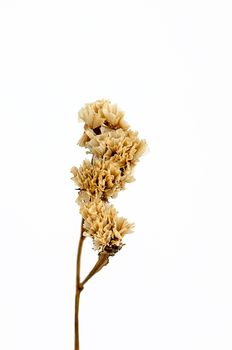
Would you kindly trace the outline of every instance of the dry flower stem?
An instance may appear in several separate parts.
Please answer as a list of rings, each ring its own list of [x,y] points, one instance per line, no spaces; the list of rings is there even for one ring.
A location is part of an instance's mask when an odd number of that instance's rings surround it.
[[[109,254],[105,252],[104,252],[99,255],[99,259],[98,260],[93,268],[86,277],[81,284],[82,288],[86,283],[86,282],[98,272],[106,265],[108,264],[109,258]]]
[[[75,307],[75,350],[79,350],[79,310],[80,294],[83,288],[83,287],[80,282],[80,276],[81,260],[81,256],[83,244],[85,237],[84,235],[83,237],[84,227],[83,229],[84,219],[82,219],[81,226],[81,231],[78,248],[77,258],[76,277],[76,288]]]
[[[84,220],[82,217],[81,228],[81,232],[78,247],[77,259],[76,276],[76,288],[75,309],[75,346],[74,350],[78,350],[80,349],[79,338],[79,312],[80,294],[83,289],[86,282],[98,272],[108,263],[109,255],[108,253],[104,252],[100,254],[98,260],[95,265],[83,281],[83,282],[80,281],[81,259],[82,250],[85,237],[83,234],[84,230]]]

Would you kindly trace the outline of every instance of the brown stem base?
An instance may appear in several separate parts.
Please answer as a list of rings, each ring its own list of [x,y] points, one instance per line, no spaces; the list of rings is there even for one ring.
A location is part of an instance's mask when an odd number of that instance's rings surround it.
[[[106,265],[108,264],[110,254],[106,252],[103,252],[99,254],[98,260],[95,265],[83,281],[82,283],[80,280],[81,258],[82,249],[85,237],[86,236],[83,236],[84,229],[83,224],[84,226],[84,221],[82,218],[81,229],[81,233],[79,242],[78,247],[77,259],[76,276],[76,287],[75,308],[75,346],[74,350],[80,350],[79,337],[79,313],[80,295],[82,290],[83,290],[85,283],[97,273]]]
[[[73,349],[78,350],[80,349],[79,340],[79,312],[80,296],[81,290],[77,289],[76,293],[75,304],[75,348]]]
[[[76,277],[76,288],[75,307],[75,346],[74,350],[78,350],[80,349],[79,340],[79,308],[80,298],[80,294],[83,288],[80,283],[80,276],[81,260],[81,256],[83,244],[85,238],[83,235],[84,228],[83,227],[84,221],[82,218],[81,228],[80,241],[79,239],[77,258]]]

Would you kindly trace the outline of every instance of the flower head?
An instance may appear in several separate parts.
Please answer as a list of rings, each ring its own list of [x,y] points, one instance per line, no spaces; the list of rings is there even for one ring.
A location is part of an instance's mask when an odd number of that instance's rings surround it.
[[[106,161],[99,159],[95,159],[92,164],[89,160],[85,160],[80,168],[73,167],[71,171],[73,175],[72,179],[78,186],[81,191],[86,191],[88,195],[105,200],[111,197],[115,197],[119,191],[125,188],[125,184],[134,180],[133,176],[132,176],[130,171],[123,173],[118,164],[114,162],[110,159]]]
[[[118,217],[115,208],[111,205],[101,200],[94,200],[82,206],[81,207],[80,211],[84,219],[84,235],[92,237],[94,244],[94,248],[100,252],[105,251],[112,254],[112,255],[120,249],[122,245],[122,240],[124,236],[132,230],[133,224],[128,223],[126,219],[122,217]]]
[[[122,167],[126,166],[128,164],[132,167],[136,165],[137,161],[144,152],[146,148],[146,141],[138,139],[138,133],[131,130],[127,130],[119,129],[115,130],[107,129],[101,134],[97,135],[91,130],[86,131],[87,136],[89,137],[89,141],[85,142],[85,147],[89,150],[88,154],[89,153],[93,154],[96,158],[101,159],[108,160],[110,159]]]
[[[79,146],[85,146],[85,144],[89,139],[87,131],[92,130],[95,135],[103,133],[104,127],[112,129],[116,129],[121,128],[125,130],[129,128],[128,124],[124,121],[124,112],[119,109],[117,105],[113,104],[108,100],[98,100],[97,102],[91,103],[86,104],[79,112],[79,119],[85,122],[84,128],[85,130],[79,142]]]

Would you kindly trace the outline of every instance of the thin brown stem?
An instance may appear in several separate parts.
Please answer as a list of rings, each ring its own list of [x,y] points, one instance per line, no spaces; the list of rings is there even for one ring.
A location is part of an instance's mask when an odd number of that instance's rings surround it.
[[[84,230],[84,220],[82,217],[81,228],[80,238],[79,240],[77,256],[76,275],[76,287],[75,308],[75,346],[74,350],[80,350],[79,337],[79,312],[80,296],[81,292],[83,289],[86,282],[106,265],[108,264],[109,259],[109,255],[106,251],[100,254],[98,260],[95,265],[83,281],[83,282],[80,281],[81,261],[81,256],[82,252],[83,244],[85,237],[83,234]]]
[[[100,254],[98,260],[95,265],[86,277],[80,284],[82,288],[83,288],[86,282],[98,272],[106,265],[108,264],[109,260],[109,254],[105,252]]]
[[[80,349],[79,344],[79,310],[80,294],[83,288],[83,287],[80,282],[80,278],[81,260],[81,256],[83,244],[85,237],[86,236],[83,236],[84,227],[83,229],[84,219],[82,219],[81,226],[81,230],[79,242],[78,247],[77,257],[76,276],[76,288],[75,307],[75,350],[79,350]]]

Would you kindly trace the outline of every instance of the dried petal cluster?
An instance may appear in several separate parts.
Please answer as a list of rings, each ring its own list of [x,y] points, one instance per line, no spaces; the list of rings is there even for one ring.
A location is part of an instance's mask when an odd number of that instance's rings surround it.
[[[125,187],[126,182],[131,182],[134,178],[129,174],[122,174],[122,172],[115,162],[112,162],[110,159],[105,161],[102,159],[94,159],[92,163],[86,159],[80,168],[73,167],[71,170],[73,177],[74,182],[78,185],[78,188],[82,191],[86,191],[88,195],[94,198],[99,198],[105,200],[111,197],[115,197],[119,191]]]
[[[120,128],[124,130],[128,129],[129,125],[124,121],[124,112],[119,109],[117,105],[111,104],[109,100],[102,100],[97,101],[93,103],[86,104],[79,112],[79,119],[85,122],[84,127],[85,131],[79,142],[79,146],[85,146],[86,142],[90,139],[87,133],[88,130],[92,130],[95,135],[103,132],[104,127],[107,127],[111,129],[118,129]]]
[[[138,133],[131,130],[125,130],[121,129],[113,130],[107,129],[102,133],[96,136],[92,130],[85,131],[88,137],[89,137],[89,141],[86,142],[85,147],[97,158],[101,158],[105,160],[111,160],[123,167],[127,164],[129,164],[132,166],[136,165],[139,158],[143,153],[146,147],[146,141],[138,139]]]
[[[125,184],[134,180],[132,173],[135,166],[146,148],[146,140],[139,140],[138,133],[131,130],[124,119],[124,113],[115,104],[111,104],[110,100],[99,100],[93,103],[86,104],[79,112],[79,119],[84,122],[84,132],[79,142],[79,145],[86,148],[88,153],[92,154],[92,161],[85,160],[79,168],[73,167],[71,171],[73,175],[72,179],[78,187],[79,192],[77,201],[80,206],[80,212],[84,219],[84,223],[85,235],[92,237],[95,249],[101,252],[105,251],[112,255],[120,249],[122,245],[122,240],[126,233],[131,232],[133,225],[128,223],[126,219],[117,216],[117,212],[113,206],[108,203],[108,199],[116,197],[119,191],[125,189]]]
[[[131,232],[133,225],[129,223],[126,219],[122,217],[118,217],[115,208],[111,205],[101,200],[95,200],[88,203],[81,207],[80,211],[84,219],[84,235],[89,236],[93,238],[95,250],[96,249],[100,251],[106,250],[110,253],[113,253],[119,249],[122,245],[122,240],[125,234]]]

